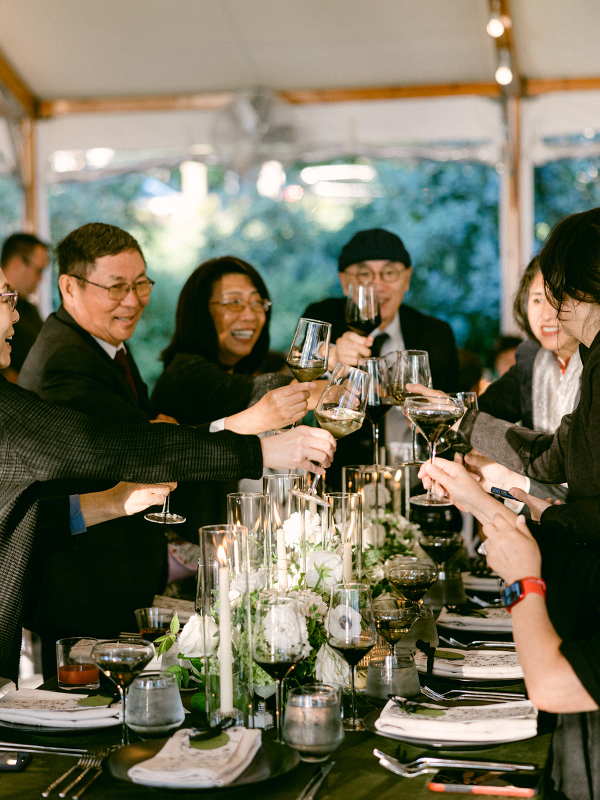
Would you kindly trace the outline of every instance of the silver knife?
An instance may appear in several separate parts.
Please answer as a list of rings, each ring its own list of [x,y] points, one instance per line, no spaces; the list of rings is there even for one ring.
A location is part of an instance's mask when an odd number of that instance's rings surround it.
[[[298,797],[297,800],[313,800],[322,784],[336,762],[330,762],[322,766],[320,770],[309,782]]]

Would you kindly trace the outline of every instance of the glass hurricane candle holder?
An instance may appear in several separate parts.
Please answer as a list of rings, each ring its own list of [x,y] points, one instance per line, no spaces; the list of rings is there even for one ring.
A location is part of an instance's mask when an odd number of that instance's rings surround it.
[[[323,548],[335,552],[340,548],[343,559],[343,582],[361,581],[362,577],[363,517],[362,504],[362,497],[360,493],[350,493],[336,492],[323,495],[330,505],[326,527],[326,540]]]
[[[210,724],[214,725],[232,717],[236,725],[248,727],[253,693],[251,647],[250,583],[247,529],[241,525],[223,525],[203,526],[200,530],[200,553],[196,609],[202,621],[200,634],[201,668],[200,673],[204,682],[206,697],[206,713]]]
[[[227,494],[227,524],[244,527],[247,531],[249,585],[250,591],[267,589],[269,569],[267,554],[267,536],[268,532],[267,517],[266,496],[262,493],[245,492]]]
[[[374,547],[381,547],[385,539],[385,529],[381,523],[383,518],[388,514],[403,515],[404,511],[405,476],[401,466],[393,466],[379,467],[363,465],[345,467],[343,477],[344,491],[359,493],[362,497],[363,523],[363,546],[368,544]]]

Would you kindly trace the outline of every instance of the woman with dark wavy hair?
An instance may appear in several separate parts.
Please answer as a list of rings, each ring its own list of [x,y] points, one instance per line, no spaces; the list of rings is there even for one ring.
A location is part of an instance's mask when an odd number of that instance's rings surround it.
[[[202,264],[191,274],[182,290],[177,307],[175,334],[162,355],[165,368],[156,385],[152,398],[152,405],[181,422],[189,424],[213,423],[212,429],[227,429],[242,433],[259,433],[284,427],[303,417],[308,409],[309,391],[314,385],[291,383],[291,378],[276,373],[256,375],[268,352],[271,305],[267,288],[258,272],[248,263],[232,256],[209,260]]]

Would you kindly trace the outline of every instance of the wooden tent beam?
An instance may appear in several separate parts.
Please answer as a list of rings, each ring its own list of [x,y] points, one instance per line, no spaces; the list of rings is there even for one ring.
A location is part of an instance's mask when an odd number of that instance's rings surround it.
[[[28,118],[34,118],[37,114],[38,99],[16,72],[0,51],[0,82],[19,103]]]

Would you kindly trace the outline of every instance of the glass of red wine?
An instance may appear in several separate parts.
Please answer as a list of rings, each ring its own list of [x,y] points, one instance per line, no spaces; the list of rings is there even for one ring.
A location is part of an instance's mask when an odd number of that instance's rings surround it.
[[[357,715],[355,681],[355,669],[361,660],[366,657],[376,644],[377,636],[372,603],[371,589],[370,585],[359,583],[339,583],[332,588],[330,599],[330,607],[326,623],[328,638],[328,645],[348,663],[351,669],[352,711],[350,719],[344,718],[344,729],[349,730],[365,730],[362,721]]]
[[[253,660],[274,680],[276,687],[276,718],[277,742],[282,744],[282,716],[283,686],[287,675],[301,659],[310,652],[306,623],[300,612],[297,600],[293,598],[260,594],[258,600],[255,617],[253,643]]]
[[[348,291],[346,307],[346,323],[350,330],[362,336],[367,337],[381,325],[381,316],[379,292],[376,283],[368,284],[350,284]]]
[[[433,565],[417,561],[410,563],[399,561],[391,564],[388,574],[388,580],[392,587],[405,599],[420,606],[425,595],[438,578],[438,569]]]
[[[366,418],[371,422],[373,430],[374,450],[374,465],[379,467],[379,424],[384,415],[391,409],[393,402],[387,360],[382,357],[373,357],[371,358],[359,358],[357,366],[371,376],[371,383],[369,388],[365,413]]]

